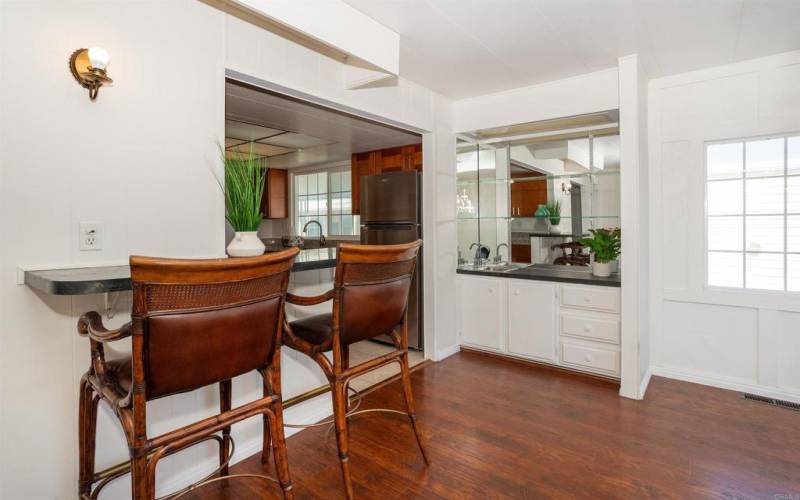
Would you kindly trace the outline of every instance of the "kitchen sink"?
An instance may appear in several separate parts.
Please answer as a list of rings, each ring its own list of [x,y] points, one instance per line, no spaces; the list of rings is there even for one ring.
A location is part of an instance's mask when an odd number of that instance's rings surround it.
[[[508,272],[528,267],[532,264],[520,263],[498,262],[500,263],[478,264],[480,265],[468,264],[460,266],[464,269],[468,269],[476,271],[504,272]]]

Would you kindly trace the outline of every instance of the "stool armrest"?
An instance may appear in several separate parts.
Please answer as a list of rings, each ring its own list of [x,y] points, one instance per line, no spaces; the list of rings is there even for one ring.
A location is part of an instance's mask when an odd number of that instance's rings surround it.
[[[78,322],[77,328],[80,335],[87,336],[94,341],[102,343],[119,340],[131,336],[131,321],[117,329],[109,330],[103,325],[101,315],[95,311],[91,311],[82,315]]]
[[[334,298],[335,294],[335,290],[332,289],[321,295],[311,297],[307,297],[295,295],[287,292],[287,299],[288,303],[293,304],[307,306],[319,304],[325,302]]]

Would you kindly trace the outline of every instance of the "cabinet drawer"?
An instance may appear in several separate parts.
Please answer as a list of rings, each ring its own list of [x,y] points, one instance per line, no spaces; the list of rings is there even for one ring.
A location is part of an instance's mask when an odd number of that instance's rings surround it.
[[[604,287],[583,287],[561,286],[561,305],[564,306],[591,310],[595,310],[615,313],[619,311],[619,301],[620,303],[619,289]]]
[[[570,365],[592,371],[597,371],[606,374],[619,375],[619,352],[608,349],[596,348],[563,342],[561,344],[561,362],[566,365]]]
[[[607,319],[562,313],[560,319],[560,334],[612,343],[619,344],[619,339],[620,325],[618,320]]]

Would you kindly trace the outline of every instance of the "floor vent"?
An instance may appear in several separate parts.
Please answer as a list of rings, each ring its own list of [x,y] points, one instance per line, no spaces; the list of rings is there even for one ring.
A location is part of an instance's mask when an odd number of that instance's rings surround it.
[[[762,396],[757,395],[748,393],[744,393],[743,395],[745,399],[769,404],[775,406],[781,407],[797,411],[800,411],[800,403],[796,403]]]

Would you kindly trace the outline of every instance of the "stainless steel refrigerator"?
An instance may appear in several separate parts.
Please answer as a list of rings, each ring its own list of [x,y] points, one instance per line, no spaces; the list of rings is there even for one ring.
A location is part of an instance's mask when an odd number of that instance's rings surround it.
[[[361,243],[374,245],[408,243],[421,238],[421,183],[420,174],[415,171],[403,171],[361,177],[360,191]],[[422,315],[422,253],[420,252],[410,291],[408,314],[408,339],[410,348],[421,350],[423,346]],[[390,338],[378,339],[391,343]]]

